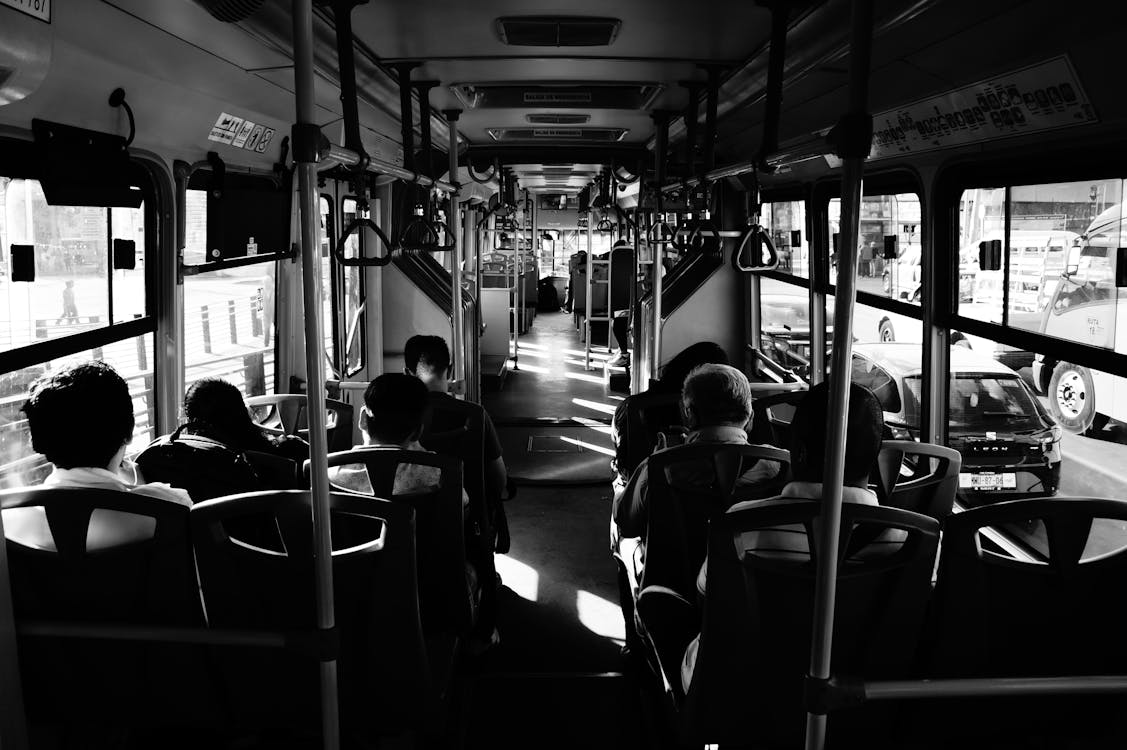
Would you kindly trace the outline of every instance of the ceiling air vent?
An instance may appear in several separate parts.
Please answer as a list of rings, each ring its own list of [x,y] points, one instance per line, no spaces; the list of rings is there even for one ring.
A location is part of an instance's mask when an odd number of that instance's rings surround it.
[[[593,142],[606,143],[619,141],[628,133],[628,129],[618,128],[587,128],[545,127],[543,128],[491,128],[487,131],[493,140],[501,142],[522,141],[560,141],[571,142],[580,141],[589,143]]]
[[[495,23],[500,40],[507,45],[522,46],[574,47],[579,46],[607,46],[613,43],[621,27],[621,20],[612,18],[568,16],[519,16],[498,18]]]
[[[505,108],[599,109],[648,110],[664,87],[660,84],[639,82],[585,82],[526,83],[510,82],[466,83],[452,84],[451,89],[466,107],[472,109]]]
[[[590,119],[590,115],[586,114],[574,114],[544,113],[542,114],[529,114],[525,117],[530,124],[543,125],[577,125],[586,124]]]

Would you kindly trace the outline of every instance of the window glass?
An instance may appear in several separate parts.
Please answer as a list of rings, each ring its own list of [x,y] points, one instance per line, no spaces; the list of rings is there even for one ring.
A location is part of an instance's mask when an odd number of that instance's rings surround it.
[[[145,207],[143,203],[139,209],[116,207],[110,209],[111,235],[114,240],[130,240],[134,242],[135,254],[134,269],[120,269],[112,271],[113,307],[113,319],[114,323],[127,321],[145,316],[145,251],[144,214]]]
[[[364,303],[366,294],[363,267],[345,267],[343,271],[344,281],[344,299],[343,312],[345,366],[346,376],[354,374],[364,367],[365,338]],[[347,226],[357,217],[357,201],[353,198],[344,198],[342,202],[343,225]],[[344,251],[345,257],[359,257],[359,233],[353,232],[347,239]],[[381,215],[380,201],[374,200],[370,202],[372,214],[377,217]]]
[[[109,209],[99,207],[49,206],[37,181],[0,177],[0,281],[0,352],[105,326],[109,323]],[[33,245],[36,276],[34,283],[12,281],[11,245]],[[144,290],[143,283],[120,295],[123,311],[144,310]],[[128,313],[115,315],[119,320],[131,317]],[[143,243],[138,252],[143,256]]]
[[[804,201],[782,201],[762,204],[760,222],[769,232],[779,257],[779,271],[809,279],[810,255],[806,219],[806,207]]]
[[[1058,361],[1051,351],[1025,352],[1005,347],[989,339],[952,332],[959,343],[951,348],[949,412],[949,444],[964,456],[958,500],[968,507],[1024,497],[1055,496],[1123,497],[1127,491],[1127,477],[1120,468],[1127,462],[1127,378]],[[1084,554],[1085,558],[1127,545],[1127,528],[1122,522],[1100,519],[1093,524]],[[1032,522],[998,529],[1020,545],[1020,551],[1035,556],[1048,554],[1043,524]]]
[[[336,378],[336,351],[334,333],[334,322],[333,307],[335,278],[332,251],[335,240],[331,201],[327,196],[321,196],[319,202],[321,248],[323,347],[325,354],[326,378]]]
[[[230,381],[241,389],[246,396],[274,393],[275,351],[275,291],[278,262],[265,262],[258,264],[212,271],[184,277],[184,332],[185,389],[200,378],[217,377]],[[207,230],[206,191],[187,190],[184,262],[189,265],[205,263]]]
[[[1120,293],[1115,284],[1118,247],[1124,246],[1123,180],[1099,180],[1010,187],[1008,205],[1005,188],[972,189],[962,193],[960,215],[960,315],[1122,352],[1127,350],[1119,332]],[[979,257],[979,242],[999,240],[1002,246],[1001,269],[982,270]],[[1011,218],[1008,236],[1005,227],[1007,209]]]
[[[922,233],[921,206],[918,196],[913,193],[864,196],[861,204],[858,276],[857,291],[920,305],[922,293]],[[834,282],[838,253],[837,244],[840,233],[841,200],[831,199],[828,207],[829,229],[832,243],[830,257],[830,282]],[[894,239],[897,256],[895,260],[885,260],[885,243]]]
[[[135,422],[134,437],[129,452],[136,453],[155,437],[156,415],[156,401],[153,385],[153,352],[151,334],[112,343],[96,349],[79,352],[68,356],[0,375],[0,488],[17,487],[41,482],[50,471],[51,466],[43,457],[32,450],[27,422],[21,410],[31,384],[40,377],[68,366],[93,360],[102,360],[113,366],[128,383],[133,400]]]

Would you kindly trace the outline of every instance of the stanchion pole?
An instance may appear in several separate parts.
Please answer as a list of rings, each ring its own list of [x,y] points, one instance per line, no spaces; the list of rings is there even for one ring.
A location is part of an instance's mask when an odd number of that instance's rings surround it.
[[[330,490],[327,467],[327,434],[323,356],[322,283],[317,182],[318,143],[321,129],[315,123],[312,0],[292,0],[296,117],[292,138],[299,192],[300,228],[307,378],[307,416],[309,429],[315,596],[316,600],[316,625],[321,634],[326,636],[335,629],[330,512]],[[326,750],[338,750],[340,743],[336,654],[328,653],[319,663],[322,732],[322,747]]]
[[[850,54],[849,110],[837,127],[836,147],[843,158],[840,250],[838,264],[830,380],[829,421],[827,426],[820,536],[818,547],[809,683],[813,686],[825,685],[830,678],[839,539],[842,511],[845,450],[851,369],[853,318],[856,295],[856,279],[863,170],[868,151],[867,141],[871,140],[871,120],[867,114],[872,27],[872,0],[854,0],[852,7],[852,34]],[[827,713],[807,711],[806,750],[822,750],[825,744]]]

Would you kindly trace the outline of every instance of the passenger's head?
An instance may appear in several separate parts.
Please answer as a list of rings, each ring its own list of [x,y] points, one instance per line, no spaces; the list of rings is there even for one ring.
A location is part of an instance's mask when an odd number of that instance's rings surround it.
[[[432,335],[416,335],[408,339],[405,346],[405,372],[421,380],[429,390],[443,392],[447,390],[451,361],[450,351],[444,338]]]
[[[70,367],[39,379],[31,387],[29,397],[21,409],[27,417],[34,450],[42,454],[59,469],[90,468],[116,469],[132,436],[134,425],[133,401],[125,381],[110,365],[96,361]]]
[[[186,392],[183,407],[184,419],[190,432],[224,443],[229,447],[238,451],[253,450],[267,450],[269,446],[264,434],[251,418],[241,392],[235,385],[218,378],[204,378],[192,384]]]
[[[701,365],[708,364],[729,364],[729,360],[723,348],[711,341],[704,341],[689,346],[673,357],[662,370],[661,377],[661,383],[663,387],[671,392],[681,392],[686,379],[691,371]]]
[[[698,429],[703,427],[724,426],[746,427],[751,419],[752,396],[749,382],[742,372],[726,364],[704,364],[693,369],[685,380],[681,400],[682,415],[687,428]]]
[[[812,387],[796,408],[791,423],[791,459],[794,478],[799,481],[822,482],[827,458],[825,451],[830,418],[830,391],[828,381]],[[848,486],[863,487],[867,485],[871,470],[876,461],[882,442],[883,414],[879,400],[866,388],[851,382],[847,418],[844,483]]]
[[[364,420],[365,431],[370,443],[406,447],[419,439],[425,422],[429,403],[427,388],[420,379],[406,374],[388,373],[379,376],[370,383],[364,394],[365,409]]]

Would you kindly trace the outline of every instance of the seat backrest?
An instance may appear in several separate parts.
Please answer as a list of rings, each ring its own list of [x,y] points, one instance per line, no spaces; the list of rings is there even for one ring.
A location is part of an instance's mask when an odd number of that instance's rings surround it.
[[[18,621],[203,627],[204,619],[196,583],[188,530],[188,507],[137,493],[103,489],[35,487],[0,492],[15,615]],[[123,643],[118,641],[32,638],[21,639],[20,659],[28,705],[32,715],[68,720],[92,719],[111,724],[118,720],[134,725],[170,718],[168,701],[195,701],[195,695],[207,689],[204,675],[191,667],[200,660],[195,647]],[[203,712],[206,695],[197,703]]]
[[[611,314],[619,310],[629,309],[631,294],[631,285],[635,277],[634,266],[634,253],[631,247],[619,247],[612,249],[610,256],[611,266],[610,270],[611,288]]]
[[[655,450],[659,434],[681,426],[680,395],[656,390],[651,390],[628,397],[624,402],[625,418],[616,455],[619,472],[628,478],[641,462]]]
[[[802,685],[809,666],[821,501],[779,500],[728,514],[710,528],[708,570],[701,636],[692,681],[685,699],[684,727],[687,737],[709,737],[709,742],[729,742],[752,735],[788,746],[801,744],[804,714]],[[833,674],[871,679],[909,677],[925,617],[940,527],[934,519],[898,509],[847,503],[842,508],[832,659]],[[887,719],[887,713],[866,709],[862,713],[838,712],[830,720],[830,737],[836,739]],[[786,553],[777,548],[780,533],[797,538],[785,548],[808,551]],[[882,540],[857,549],[849,542],[855,534]]]
[[[493,524],[493,508],[501,499],[488,497],[485,481],[484,450],[485,434],[483,409],[479,405],[446,397],[442,394],[432,394],[430,419],[419,442],[430,451],[458,459],[462,467],[462,483],[470,501],[466,514],[466,539],[483,548],[466,551],[476,563],[486,553],[492,556]]]
[[[789,454],[783,450],[755,445],[706,443],[699,442],[658,451],[647,459],[648,483],[648,516],[645,543],[645,563],[640,586],[659,585],[669,587],[691,601],[696,599],[696,578],[706,555],[709,520],[724,513],[736,502],[776,495],[781,489],[789,468]],[[774,461],[781,465],[776,477],[750,485],[744,477],[763,461]]]
[[[414,511],[409,505],[334,492],[329,497],[333,542],[333,580],[336,626],[341,644],[338,662],[342,727],[374,726],[384,730],[418,724],[434,707],[437,692],[431,683],[418,606],[414,540]],[[316,624],[310,492],[304,491],[250,493],[215,499],[192,507],[190,519],[201,588],[212,627],[293,632],[295,636],[310,635]],[[219,652],[224,667],[225,685],[235,715],[249,728],[280,727],[310,730],[319,727],[317,661],[314,654],[293,650],[226,648]],[[282,550],[261,549],[231,534],[230,528],[269,522],[276,523],[284,546]]]
[[[170,435],[159,437],[139,453],[134,459],[147,481],[163,482],[186,490],[195,502],[235,493],[273,489],[294,489],[297,478],[297,466],[293,461],[267,454],[234,451],[218,441],[206,437],[185,433],[181,427]]]
[[[1127,608],[1122,592],[1127,575],[1127,551],[1122,530],[1127,519],[1127,500],[1057,497],[1002,502],[951,515],[946,522],[924,664],[927,677],[1007,677],[1127,674],[1127,656],[1122,637]],[[1124,715],[1124,696],[1077,695],[990,701],[970,700],[953,703],[967,726],[949,727],[949,732],[972,731],[971,722],[1014,737],[1020,732],[1046,737],[1122,731],[1109,717]],[[982,530],[1023,540],[1025,547],[1008,554],[981,535]],[[1084,746],[1105,747],[1124,746],[1122,734],[1113,741],[1106,738]]]
[[[912,441],[885,440],[877,461],[883,494],[881,505],[899,508],[930,516],[942,522],[950,515],[958,488],[959,477],[962,461],[958,451],[942,446]]]
[[[790,447],[791,430],[790,426],[794,410],[806,395],[806,391],[789,391],[755,398],[752,403],[753,415],[753,438],[777,446]]]
[[[307,402],[306,394],[284,394],[280,393],[249,397],[245,400],[254,420],[268,433],[276,435],[297,435],[308,439],[307,421],[304,414]],[[347,450],[351,446],[354,418],[353,405],[326,397],[325,407],[329,417],[327,432],[329,451]]]
[[[424,629],[428,632],[464,632],[472,623],[473,614],[472,595],[466,577],[466,558],[461,463],[459,459],[428,452],[386,448],[362,448],[328,455],[328,467],[363,466],[366,471],[374,496],[411,506],[416,512],[416,546],[421,610]],[[396,478],[401,466],[417,471],[421,468],[437,475],[437,482],[396,492]],[[350,488],[337,486],[338,491]]]

